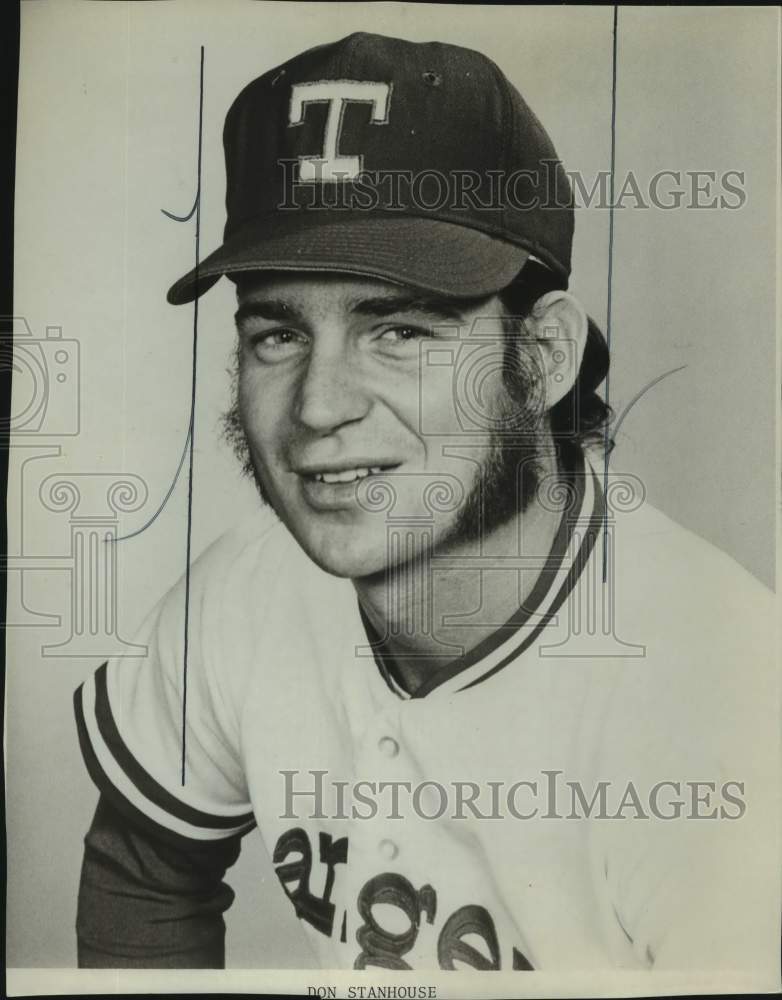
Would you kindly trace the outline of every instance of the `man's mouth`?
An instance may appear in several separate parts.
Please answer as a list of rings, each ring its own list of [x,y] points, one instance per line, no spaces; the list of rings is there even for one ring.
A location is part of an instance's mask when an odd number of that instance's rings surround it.
[[[401,463],[397,461],[388,459],[379,461],[373,457],[363,456],[354,459],[332,460],[321,465],[314,462],[295,464],[291,467],[303,480],[314,483],[333,484],[350,484],[374,475],[381,475],[397,469]]]
[[[377,475],[389,469],[391,467],[376,466],[371,467],[362,467],[337,471],[330,471],[316,472],[308,477],[317,482],[330,483],[349,483],[361,480],[371,475]]]
[[[301,480],[305,495],[315,508],[332,510],[344,508],[351,508],[357,503],[359,486],[363,481],[386,474],[398,468],[401,463],[381,462],[363,457],[354,463],[349,461],[332,462],[328,465],[318,466],[314,464],[296,468],[297,473]]]
[[[293,465],[292,470],[298,476],[302,495],[310,507],[317,511],[328,512],[348,512],[353,516],[360,510],[372,512],[374,508],[373,504],[367,502],[366,491],[371,491],[374,481],[399,469],[404,463],[392,458],[378,460],[375,456],[361,455],[320,463],[315,461]]]

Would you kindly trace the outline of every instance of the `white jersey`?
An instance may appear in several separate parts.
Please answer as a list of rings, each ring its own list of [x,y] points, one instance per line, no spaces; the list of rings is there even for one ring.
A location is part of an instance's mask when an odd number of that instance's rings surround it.
[[[148,646],[148,657],[111,660],[78,690],[77,708],[84,754],[97,785],[134,819],[182,844],[241,835],[257,826],[286,892],[325,967],[532,969],[651,968],[725,963],[728,943],[738,970],[771,952],[777,927],[762,871],[752,851],[763,831],[757,788],[763,769],[746,738],[752,724],[767,726],[775,695],[771,672],[773,613],[770,595],[732,561],[643,502],[605,505],[599,477],[588,466],[539,580],[523,608],[502,629],[439,672],[410,698],[375,656],[353,585],[320,571],[267,510],[215,542],[195,563],[190,574],[186,706],[183,714],[184,581],[174,587],[149,617],[136,640]]]

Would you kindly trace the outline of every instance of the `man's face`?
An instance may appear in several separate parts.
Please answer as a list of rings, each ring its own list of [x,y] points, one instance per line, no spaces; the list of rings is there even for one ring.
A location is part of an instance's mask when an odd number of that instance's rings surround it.
[[[366,277],[262,275],[238,286],[238,397],[228,421],[234,442],[255,477],[263,498],[271,504],[307,554],[327,572],[353,578],[370,576],[418,555],[422,543],[439,549],[468,541],[514,515],[530,496],[536,439],[528,433],[522,448],[504,449],[501,429],[523,410],[528,428],[529,399],[521,378],[511,395],[502,307],[497,298],[471,305],[434,299],[400,286]],[[469,435],[456,413],[460,393],[473,392],[489,422]],[[454,356],[454,346],[468,365],[467,378],[454,378],[455,366],[441,361]],[[406,550],[396,542],[402,535],[410,541]]]

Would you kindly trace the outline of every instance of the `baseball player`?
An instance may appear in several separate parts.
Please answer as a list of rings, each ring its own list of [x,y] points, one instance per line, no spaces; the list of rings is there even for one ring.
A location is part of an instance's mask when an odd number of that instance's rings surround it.
[[[597,390],[608,370],[607,342],[568,287],[574,214],[567,176],[541,123],[499,69],[480,53],[449,45],[356,34],[298,55],[247,85],[226,118],[227,219],[224,244],[168,291],[171,304],[190,303],[225,275],[237,286],[237,385],[227,431],[261,498],[257,514],[215,542],[148,616],[136,641],[148,646],[147,657],[109,660],[77,690],[75,701],[81,749],[101,797],[85,843],[77,930],[82,966],[221,967],[225,959],[223,914],[234,896],[223,880],[246,835],[261,836],[286,895],[325,968],[534,970],[759,968],[775,949],[774,885],[756,848],[767,832],[755,799],[763,764],[747,732],[769,733],[771,614],[766,591],[732,561],[649,506],[640,483],[606,474],[601,451],[608,411]],[[259,946],[257,965],[275,965]]]

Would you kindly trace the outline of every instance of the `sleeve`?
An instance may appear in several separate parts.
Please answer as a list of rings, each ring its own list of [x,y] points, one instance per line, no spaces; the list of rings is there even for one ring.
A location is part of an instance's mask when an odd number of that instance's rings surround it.
[[[195,845],[187,849],[172,846],[131,823],[102,795],[86,839],[77,912],[78,967],[83,968],[223,968],[225,959],[225,925],[222,914],[232,904],[234,893],[222,880],[226,868],[234,863],[239,853],[240,836]]]
[[[169,845],[187,850],[206,843],[228,840],[249,831],[255,824],[241,758],[238,701],[243,686],[237,681],[242,659],[224,647],[226,578],[231,574],[234,550],[223,542],[209,549],[149,615],[135,639],[140,654],[111,659],[77,689],[74,700],[79,739],[87,769],[106,801],[132,824]]]

